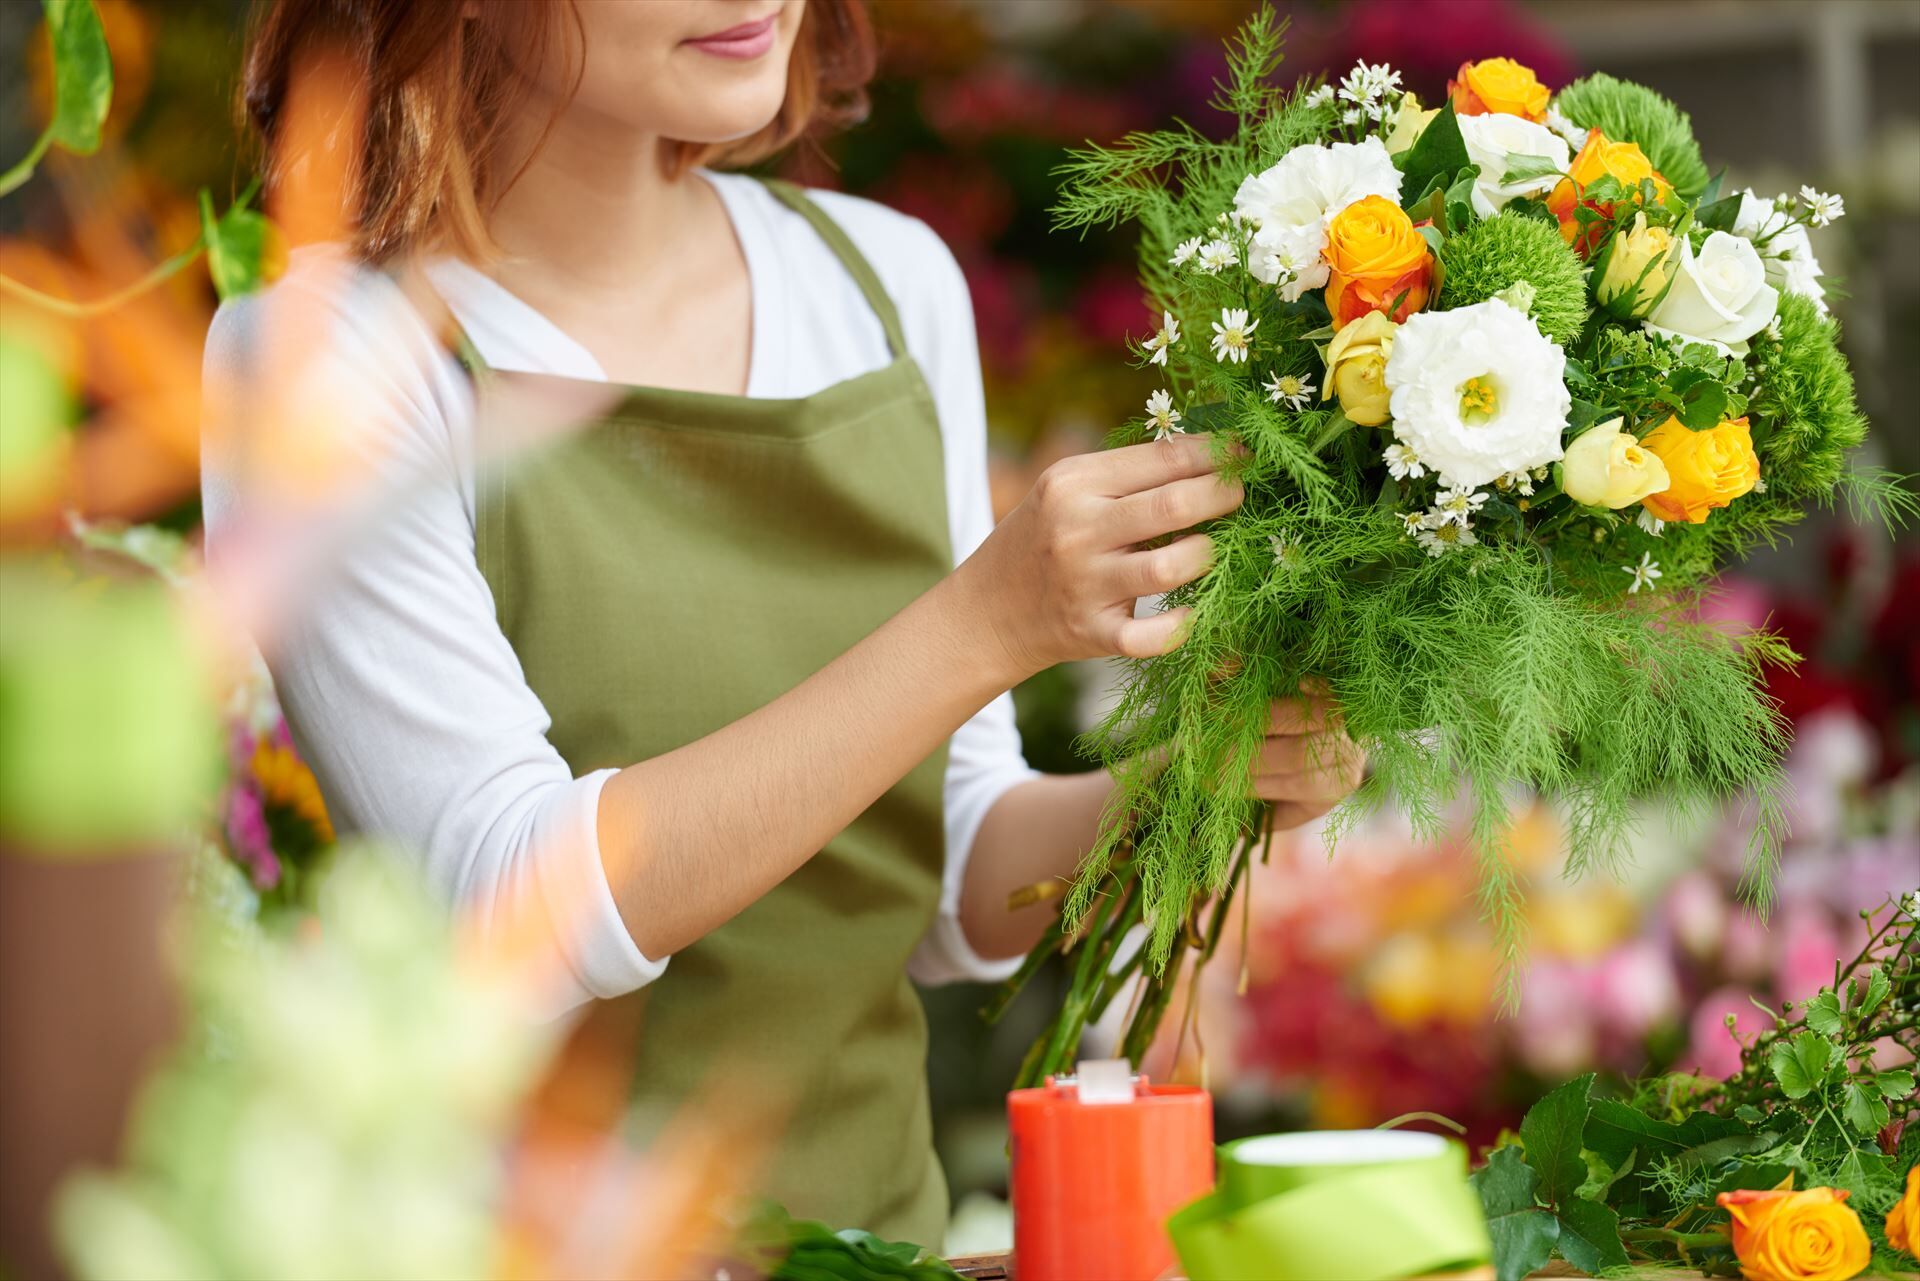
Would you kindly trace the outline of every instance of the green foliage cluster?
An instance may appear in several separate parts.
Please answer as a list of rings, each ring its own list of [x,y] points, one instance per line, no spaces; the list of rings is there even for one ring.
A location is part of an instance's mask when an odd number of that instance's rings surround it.
[[[1751,410],[1763,427],[1755,446],[1763,461],[1771,495],[1775,501],[1825,501],[1846,472],[1846,456],[1864,441],[1868,424],[1856,405],[1853,377],[1837,346],[1838,326],[1801,295],[1782,292],[1777,317],[1779,341],[1762,338],[1758,345],[1761,361]]]
[[[1635,142],[1656,168],[1683,198],[1696,199],[1709,188],[1709,173],[1687,114],[1666,98],[1645,87],[1596,72],[1562,88],[1555,99],[1557,108],[1578,126],[1598,129],[1611,140]]]
[[[1688,621],[1686,593],[1663,593],[1632,611],[1618,607],[1628,585],[1616,547],[1597,560],[1586,537],[1550,540],[1517,494],[1491,500],[1478,516],[1483,546],[1431,559],[1404,532],[1375,431],[1357,428],[1327,402],[1298,413],[1269,401],[1257,384],[1269,372],[1313,371],[1327,313],[1314,294],[1289,304],[1239,269],[1210,276],[1168,265],[1181,241],[1234,233],[1221,219],[1242,179],[1330,129],[1329,109],[1272,87],[1282,32],[1264,11],[1240,33],[1219,102],[1238,116],[1235,132],[1215,140],[1185,126],[1074,154],[1066,169],[1058,222],[1069,229],[1129,219],[1140,224],[1142,277],[1154,307],[1174,314],[1189,337],[1170,352],[1165,373],[1192,429],[1212,432],[1248,493],[1242,508],[1207,529],[1217,549],[1211,572],[1168,598],[1195,610],[1186,642],[1176,653],[1130,665],[1123,694],[1091,743],[1122,783],[1121,807],[1136,816],[1096,847],[1066,907],[1072,921],[1117,882],[1103,878],[1116,857],[1142,885],[1151,969],[1160,971],[1183,938],[1196,903],[1231,884],[1241,841],[1261,820],[1243,785],[1272,701],[1296,695],[1305,678],[1329,679],[1351,732],[1370,752],[1372,775],[1332,826],[1333,837],[1370,810],[1396,803],[1424,836],[1438,836],[1455,801],[1469,807],[1483,874],[1482,897],[1513,953],[1518,947],[1518,901],[1506,854],[1510,789],[1526,785],[1562,799],[1571,812],[1574,865],[1607,868],[1621,852],[1631,802],[1656,792],[1684,808],[1770,784],[1784,743],[1777,715],[1758,691],[1755,666],[1787,655],[1766,636],[1737,641]],[[1575,331],[1585,311],[1579,265],[1549,224],[1518,215],[1444,233],[1451,288],[1498,290],[1524,270],[1551,325]],[[1450,210],[1466,169],[1442,130],[1404,156],[1406,179]],[[1212,360],[1203,337],[1222,307],[1246,308],[1261,326],[1254,368]],[[1755,833],[1756,881],[1764,882],[1777,835],[1768,805]]]
[[[1874,1062],[1874,1048],[1890,1040],[1909,1052],[1920,1046],[1920,937],[1909,900],[1863,914],[1871,925],[1868,944],[1794,1017],[1784,1008],[1770,1029],[1744,1043],[1741,1069],[1724,1083],[1677,1076],[1642,1082],[1626,1100],[1592,1097],[1593,1075],[1584,1076],[1548,1094],[1527,1113],[1516,1145],[1498,1147],[1473,1179],[1489,1221],[1501,1281],[1538,1271],[1555,1253],[1588,1274],[1638,1261],[1677,1263],[1720,1274],[1734,1267],[1725,1211],[1715,1201],[1721,1192],[1781,1186],[1841,1188],[1890,1272],[1910,1267],[1886,1243],[1884,1222],[1920,1152],[1920,1138],[1888,1153],[1875,1139],[1892,1121],[1909,1123],[1917,1115],[1912,1068],[1880,1069]]]
[[[958,1275],[947,1263],[917,1244],[888,1242],[862,1229],[835,1230],[817,1221],[794,1219],[778,1204],[763,1203],[743,1227],[738,1238],[739,1261],[770,1281],[950,1281]]]
[[[1440,307],[1455,308],[1485,301],[1523,281],[1535,291],[1530,313],[1542,331],[1565,346],[1579,335],[1589,315],[1585,267],[1560,235],[1556,224],[1513,212],[1503,212],[1447,238],[1438,255],[1441,271]]]

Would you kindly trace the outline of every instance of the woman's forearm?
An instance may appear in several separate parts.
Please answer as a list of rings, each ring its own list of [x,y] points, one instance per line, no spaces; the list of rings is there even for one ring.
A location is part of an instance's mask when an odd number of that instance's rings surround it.
[[[624,922],[641,952],[654,959],[672,954],[726,921],[778,884],[841,831],[986,703],[1026,675],[995,637],[984,603],[970,598],[971,579],[963,572],[945,580],[813,676],[752,714],[685,746],[626,768],[606,783],[598,810],[598,837],[608,881]]]
[[[970,947],[983,958],[995,959],[1024,953],[1034,945],[1059,908],[1054,898],[1009,911],[1009,897],[1016,891],[1039,883],[1054,882],[1063,891],[1098,836],[1115,786],[1109,774],[1101,770],[1077,775],[1044,775],[1012,787],[996,802],[980,826],[969,857],[960,902],[960,924]]]

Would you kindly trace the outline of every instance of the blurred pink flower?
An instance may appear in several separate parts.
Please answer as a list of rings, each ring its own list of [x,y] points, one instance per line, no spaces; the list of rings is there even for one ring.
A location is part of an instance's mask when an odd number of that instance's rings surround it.
[[[1718,580],[1714,590],[1699,602],[1696,611],[1699,620],[1736,635],[1755,631],[1766,624],[1772,608],[1772,597],[1767,588],[1759,583],[1739,577],[1727,576]]]
[[[1615,949],[1602,957],[1592,971],[1590,982],[1598,1020],[1611,1033],[1635,1042],[1678,1014],[1682,997],[1667,949],[1651,938],[1642,937]]]
[[[1734,907],[1726,924],[1722,958],[1726,972],[1734,979],[1757,983],[1769,969],[1773,943],[1766,926],[1749,906],[1742,904]]]
[[[1694,869],[1677,878],[1668,889],[1664,909],[1668,926],[1675,941],[1684,952],[1698,960],[1708,960],[1718,952],[1728,929],[1729,911],[1723,893],[1714,878],[1703,870]]]
[[[247,871],[255,889],[268,890],[279,884],[281,867],[273,846],[260,795],[250,787],[236,785],[230,788],[227,800],[226,830],[233,857]]]
[[[1734,1038],[1734,1031],[1743,1036],[1753,1035],[1770,1025],[1766,1015],[1752,1004],[1752,993],[1744,989],[1729,987],[1710,992],[1695,1008],[1691,1020],[1689,1049],[1679,1065],[1703,1076],[1724,1079],[1739,1070],[1740,1044]],[[1731,1014],[1737,1022],[1733,1032],[1726,1027],[1726,1020]]]
[[[1524,1064],[1543,1077],[1557,1078],[1576,1073],[1596,1060],[1597,1036],[1590,1016],[1593,1006],[1591,981],[1580,968],[1562,961],[1542,959],[1530,964],[1525,978],[1523,996],[1514,1024],[1514,1045]]]
[[[1781,941],[1780,957],[1775,976],[1775,991],[1781,999],[1801,1003],[1832,982],[1835,965],[1843,945],[1827,913],[1814,907],[1794,907],[1788,909],[1777,926]]]

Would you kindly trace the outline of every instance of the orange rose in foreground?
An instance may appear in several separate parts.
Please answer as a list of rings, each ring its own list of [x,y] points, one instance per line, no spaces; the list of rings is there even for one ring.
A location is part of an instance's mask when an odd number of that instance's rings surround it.
[[[1848,1192],[1825,1187],[1792,1192],[1790,1177],[1782,1187],[1770,1190],[1745,1190],[1721,1193],[1717,1200],[1731,1215],[1733,1246],[1747,1281],[1847,1281],[1862,1272],[1871,1261],[1871,1247],[1857,1214],[1844,1204]]]
[[[1427,303],[1433,268],[1428,244],[1405,212],[1394,201],[1371,195],[1343,209],[1329,225],[1325,257],[1331,269],[1325,299],[1336,330],[1370,312],[1383,312],[1398,324]]]
[[[1585,189],[1603,176],[1610,176],[1631,191],[1644,180],[1651,179],[1662,202],[1671,192],[1671,187],[1637,145],[1631,142],[1609,140],[1599,129],[1593,129],[1568,171],[1568,177],[1560,182],[1549,195],[1547,205],[1559,220],[1563,238],[1585,257],[1597,239],[1597,229],[1581,238],[1575,210],[1583,204],[1605,216],[1612,216],[1616,202],[1583,200]]]
[[[1759,462],[1753,448],[1748,420],[1744,417],[1725,421],[1706,431],[1691,431],[1673,416],[1640,441],[1642,448],[1658,456],[1670,477],[1667,489],[1645,496],[1642,504],[1662,521],[1702,524],[1712,509],[1725,507],[1754,488],[1760,476]]]
[[[1911,1255],[1920,1256],[1920,1164],[1908,1169],[1906,1188],[1903,1196],[1888,1214],[1886,1221],[1886,1237],[1890,1245]]]
[[[1550,94],[1531,69],[1509,58],[1500,57],[1462,64],[1454,80],[1449,82],[1448,90],[1456,115],[1511,114],[1537,123],[1544,121]]]

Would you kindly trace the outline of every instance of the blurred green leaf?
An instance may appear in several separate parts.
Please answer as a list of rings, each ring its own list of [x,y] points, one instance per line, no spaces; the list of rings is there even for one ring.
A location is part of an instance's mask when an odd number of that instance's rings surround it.
[[[87,155],[99,149],[102,129],[111,104],[113,79],[111,59],[94,0],[41,0],[52,45],[55,88],[53,116],[48,130],[54,142],[72,153]]]
[[[0,330],[0,514],[34,503],[58,475],[60,461],[67,446],[71,404],[57,370],[38,347]]]
[[[209,272],[218,293],[224,299],[253,292],[265,283],[278,250],[278,230],[268,217],[248,207],[244,196],[217,219],[214,215],[210,193],[202,189],[199,196],[203,238],[208,254]]]
[[[15,846],[50,857],[110,855],[176,841],[203,819],[220,778],[220,743],[216,711],[201,678],[199,659],[167,588],[156,582],[62,581],[44,566],[14,565],[0,571],[0,832]]]

